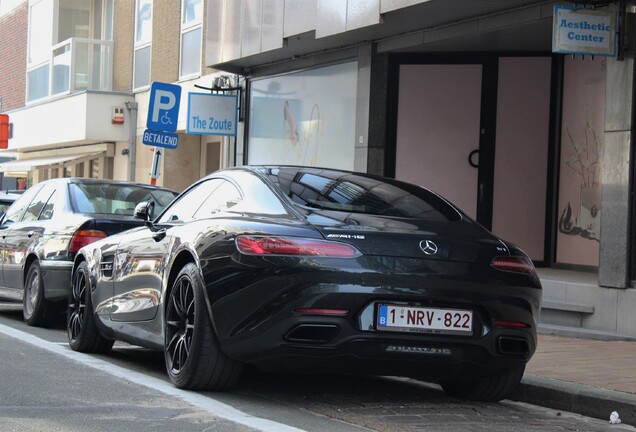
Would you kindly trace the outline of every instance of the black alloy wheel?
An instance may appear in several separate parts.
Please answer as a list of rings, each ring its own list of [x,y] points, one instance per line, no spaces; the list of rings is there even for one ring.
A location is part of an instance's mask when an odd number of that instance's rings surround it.
[[[206,309],[205,298],[203,293],[204,285],[197,266],[191,262],[181,270],[174,283],[167,300],[165,320],[165,359],[167,372],[172,382],[179,388],[195,390],[224,390],[234,385],[240,377],[242,370],[242,364],[226,356],[221,350]]]
[[[88,268],[86,262],[82,262],[75,271],[72,283],[71,292],[68,303],[67,316],[67,333],[69,345],[73,350],[88,353],[102,353],[107,352],[112,348],[114,341],[103,337],[99,332],[96,326],[90,291],[90,281]]]
[[[506,398],[520,382],[524,374],[525,366],[520,367],[498,373],[493,375],[465,382],[452,382],[442,381],[440,384],[447,395],[464,399],[488,402],[496,402]]]
[[[40,266],[38,261],[35,261],[29,266],[25,282],[23,296],[23,317],[25,322],[30,326],[49,327],[54,321],[57,310],[56,304],[45,299],[44,291],[44,285]]]

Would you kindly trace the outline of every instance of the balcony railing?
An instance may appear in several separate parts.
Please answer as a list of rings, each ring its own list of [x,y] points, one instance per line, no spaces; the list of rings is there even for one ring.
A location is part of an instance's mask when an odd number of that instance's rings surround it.
[[[62,94],[68,94],[88,90],[112,91],[112,84],[113,42],[109,41],[78,38],[70,38],[52,47],[50,61],[27,68],[27,103]]]

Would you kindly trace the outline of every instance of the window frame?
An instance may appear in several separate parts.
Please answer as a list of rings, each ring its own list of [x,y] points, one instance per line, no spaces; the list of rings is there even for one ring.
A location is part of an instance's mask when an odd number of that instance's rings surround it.
[[[133,91],[139,91],[148,89],[150,87],[151,79],[152,46],[153,26],[153,0],[135,0],[134,28],[133,43],[133,66],[132,87]],[[150,16],[148,22],[150,26],[147,37],[138,38],[138,33],[140,29],[140,16],[139,12],[141,4],[148,4],[150,8]],[[138,53],[144,50],[149,50],[148,57],[147,76],[147,83],[144,79],[144,84],[138,85],[137,75],[140,70],[138,70]]]
[[[201,68],[203,47],[203,26],[204,4],[203,0],[199,0],[200,8],[200,15],[191,21],[186,22],[186,2],[189,0],[181,0],[180,38],[179,63],[179,79],[195,78],[201,75],[202,66]],[[199,30],[198,53],[196,53],[197,65],[198,66],[196,71],[185,73],[183,72],[184,62],[184,37],[194,32]]]

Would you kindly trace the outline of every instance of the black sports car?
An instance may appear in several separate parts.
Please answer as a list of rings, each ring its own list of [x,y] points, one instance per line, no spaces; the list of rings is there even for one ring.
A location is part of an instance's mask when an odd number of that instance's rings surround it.
[[[501,400],[520,381],[526,364],[536,349],[536,327],[542,288],[530,259],[513,244],[500,240],[435,193],[418,186],[373,175],[318,168],[283,166],[245,166],[218,171],[195,183],[153,220],[153,203],[140,203],[134,213],[147,224],[82,247],[75,258],[67,321],[69,344],[75,351],[108,352],[115,339],[163,351],[169,378],[180,389],[228,389],[239,379],[244,363],[268,370],[295,372],[327,372],[405,376],[438,381],[449,395],[480,400]]]

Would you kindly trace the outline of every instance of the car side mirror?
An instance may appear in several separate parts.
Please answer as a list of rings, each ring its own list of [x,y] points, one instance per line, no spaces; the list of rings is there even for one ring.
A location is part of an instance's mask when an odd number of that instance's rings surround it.
[[[134,218],[143,220],[147,226],[152,226],[152,221],[154,210],[155,205],[153,201],[145,201],[136,205],[134,212]]]

